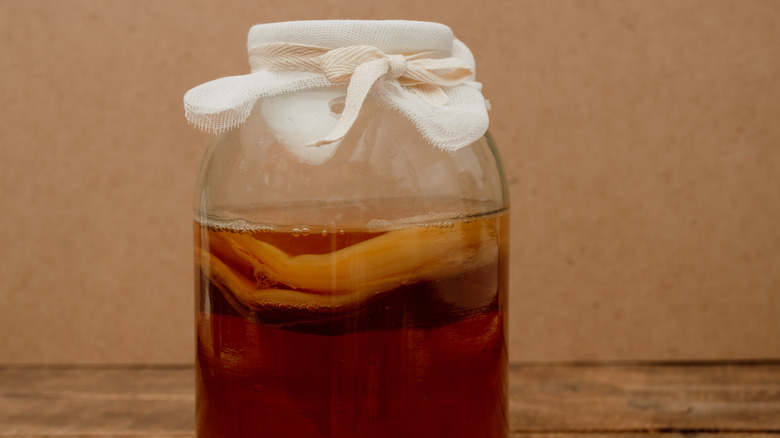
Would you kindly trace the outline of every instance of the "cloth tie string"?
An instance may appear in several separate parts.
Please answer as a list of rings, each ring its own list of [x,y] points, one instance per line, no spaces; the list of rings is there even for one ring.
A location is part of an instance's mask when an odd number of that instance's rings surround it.
[[[445,105],[449,100],[443,87],[454,87],[468,80],[474,73],[461,58],[449,57],[444,52],[428,51],[408,55],[396,54],[386,54],[376,47],[359,45],[331,49],[322,47],[291,43],[265,43],[249,49],[251,71],[266,70],[274,71],[291,70],[322,73],[332,85],[347,85],[345,104],[341,117],[328,135],[309,145],[318,146],[332,143],[343,139],[355,121],[368,94],[377,81],[396,81],[403,87],[430,104]]]

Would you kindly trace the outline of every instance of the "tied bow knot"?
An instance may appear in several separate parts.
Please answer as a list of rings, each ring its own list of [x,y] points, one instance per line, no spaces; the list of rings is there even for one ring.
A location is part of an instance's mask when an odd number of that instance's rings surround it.
[[[406,59],[404,55],[396,54],[387,55],[388,65],[388,72],[386,75],[386,79],[397,79],[401,77],[405,73],[406,69]]]
[[[250,48],[250,63],[253,70],[295,70],[322,73],[334,85],[348,84],[344,109],[338,122],[326,137],[310,145],[319,146],[332,143],[343,139],[357,118],[363,103],[374,84],[381,80],[396,81],[404,88],[430,103],[443,105],[450,101],[443,88],[458,85],[468,80],[474,73],[460,58],[447,57],[445,52],[429,51],[409,55],[386,54],[374,46],[352,46],[333,49],[290,43],[269,43]]]

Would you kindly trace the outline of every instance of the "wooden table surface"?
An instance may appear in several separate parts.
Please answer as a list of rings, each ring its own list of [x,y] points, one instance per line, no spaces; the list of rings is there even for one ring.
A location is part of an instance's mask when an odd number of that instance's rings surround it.
[[[633,437],[780,437],[780,362],[754,363],[658,364],[515,365],[510,368],[510,407],[512,438]],[[0,437],[194,437],[194,373],[192,367],[34,367],[0,366]]]

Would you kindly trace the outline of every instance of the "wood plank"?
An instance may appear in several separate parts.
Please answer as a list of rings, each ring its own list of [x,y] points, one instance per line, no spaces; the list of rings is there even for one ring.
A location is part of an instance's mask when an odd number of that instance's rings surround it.
[[[511,434],[511,438],[777,438],[778,435],[773,433],[698,433],[694,432],[678,433],[592,433],[585,432],[581,433],[527,433],[520,432]],[[186,434],[156,434],[158,433],[118,435],[114,434],[108,435],[9,435],[15,438],[100,438],[104,437],[119,438],[179,438],[194,437],[194,431]],[[0,431],[0,436],[5,437],[9,437]]]
[[[510,434],[510,438],[777,438],[778,434],[770,433],[702,433],[693,432],[679,433],[675,432],[667,433],[592,433],[586,432],[578,433],[574,432],[570,433],[531,433],[518,432]],[[23,438],[100,438],[104,437],[119,438],[186,438],[190,437],[194,438],[194,432],[179,434],[139,433],[127,434],[93,435],[14,435],[10,435],[0,432],[0,436],[4,437]]]
[[[581,433],[527,433],[520,432],[511,434],[511,438],[777,438],[778,435],[773,433],[698,433],[694,432],[678,433],[592,433],[585,432]],[[115,434],[105,435],[6,435],[0,431],[0,436],[5,437],[11,436],[15,438],[121,438],[183,438],[190,437],[194,438],[194,432],[174,435],[166,434],[148,433],[120,435]]]
[[[0,436],[119,436],[123,435],[168,437],[193,436],[194,424],[194,372],[192,368],[164,368],[104,369],[0,369]]]
[[[589,365],[513,366],[510,371],[510,418],[513,438],[634,437],[682,437],[731,438],[739,436],[763,438],[780,433],[780,364],[732,365],[662,366],[635,365],[629,366]],[[63,438],[111,436],[177,438],[194,436],[193,368],[96,368],[0,368],[0,437],[56,437]]]
[[[693,431],[780,432],[780,364],[738,364],[706,365],[653,365],[615,366],[596,365],[584,366],[559,365],[545,366],[516,366],[511,369],[510,388],[510,416],[512,430],[518,432],[560,432],[579,431],[604,432]]]
[[[511,434],[511,438],[777,438],[779,435],[772,433],[718,433],[706,432],[702,433],[694,432],[687,432],[683,433],[679,432],[659,433],[650,432],[648,433],[592,433],[588,432],[554,433],[534,433],[516,432]]]

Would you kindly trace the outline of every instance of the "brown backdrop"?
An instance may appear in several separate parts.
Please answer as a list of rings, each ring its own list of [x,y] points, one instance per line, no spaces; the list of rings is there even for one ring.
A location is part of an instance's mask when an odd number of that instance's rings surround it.
[[[511,329],[512,361],[749,359],[780,358],[780,20],[780,2],[769,0],[544,1],[338,0],[273,1],[137,0],[0,0],[0,324],[0,363],[187,363],[193,358],[191,235],[191,189],[207,137],[185,124],[181,100],[186,89],[211,79],[248,71],[244,44],[248,27],[258,22],[322,18],[401,18],[440,21],[449,25],[476,53],[479,79],[492,103],[491,128],[503,154],[511,183],[513,207]]]

